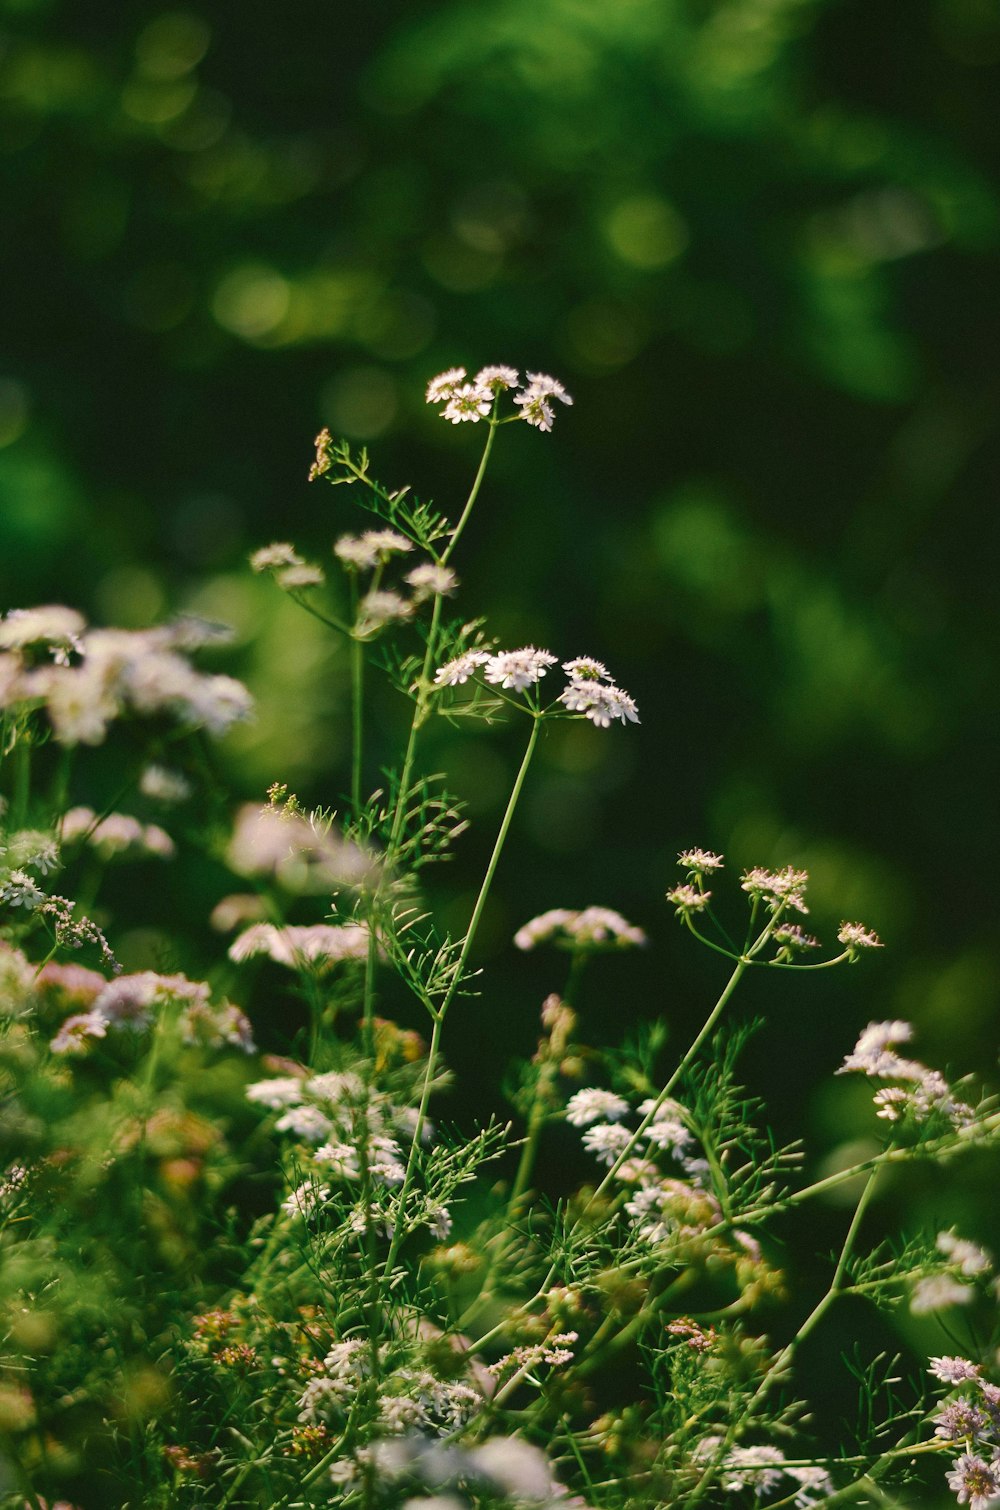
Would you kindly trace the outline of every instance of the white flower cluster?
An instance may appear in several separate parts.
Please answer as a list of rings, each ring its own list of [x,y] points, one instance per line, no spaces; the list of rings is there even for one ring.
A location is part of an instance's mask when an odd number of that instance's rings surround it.
[[[515,650],[492,653],[479,649],[468,650],[438,668],[433,679],[438,687],[453,687],[465,684],[480,673],[486,683],[517,693],[523,693],[535,687],[558,659],[549,651],[527,646]],[[607,728],[615,721],[639,723],[637,704],[628,694],[614,684],[603,666],[590,658],[577,658],[562,664],[569,681],[556,700],[569,712],[586,717],[598,727]]]
[[[317,814],[304,815],[268,805],[244,804],[237,813],[227,853],[228,864],[237,874],[250,877],[271,877],[288,891],[298,894],[327,894],[344,886],[358,885],[371,872],[374,862],[371,856],[338,833],[329,820]]]
[[[103,860],[150,857],[169,859],[175,855],[175,845],[170,835],[157,825],[145,825],[133,816],[121,813],[111,813],[101,818],[90,807],[78,806],[68,810],[63,819],[61,835],[64,844],[82,842],[97,851]]]
[[[183,1041],[211,1048],[235,1047],[248,1054],[255,1051],[250,1024],[241,1010],[227,1001],[214,1005],[210,1000],[210,988],[206,983],[190,981],[185,975],[163,975],[148,971],[120,976],[108,983],[96,972],[49,965],[43,973],[47,984],[68,987],[81,1005],[88,1004],[88,1011],[68,1016],[49,1045],[55,1054],[81,1055],[87,1053],[94,1041],[106,1038],[111,1031],[142,1033],[151,1027],[157,1012],[174,1005],[180,1008],[179,1023]]]
[[[761,900],[774,912],[792,909],[802,913],[809,912],[804,899],[804,891],[808,881],[808,872],[789,866],[775,873],[763,867],[754,867],[744,873],[740,886],[754,901]]]
[[[725,1492],[736,1494],[751,1488],[757,1500],[779,1489],[786,1477],[799,1486],[791,1500],[797,1510],[803,1510],[820,1503],[834,1491],[829,1471],[821,1465],[786,1465],[785,1454],[772,1444],[738,1445],[724,1450],[724,1438],[710,1434],[701,1439],[695,1452],[696,1459],[701,1462],[719,1461],[721,1487]]]
[[[281,588],[292,592],[322,585],[326,577],[320,566],[306,562],[288,542],[275,542],[254,552],[250,558],[251,569],[258,573],[270,571]]]
[[[910,1297],[910,1310],[914,1315],[930,1314],[958,1305],[969,1305],[975,1297],[975,1280],[988,1276],[992,1268],[992,1258],[985,1249],[950,1230],[939,1233],[936,1240],[936,1247],[944,1262],[944,1267],[921,1275],[913,1285]]]
[[[189,652],[219,638],[218,627],[184,619],[160,628],[140,631],[89,629],[71,609],[55,608],[15,611],[0,622],[0,707],[44,705],[58,742],[68,745],[103,743],[109,723],[129,712],[141,716],[167,716],[184,725],[203,726],[214,735],[221,735],[233,724],[252,715],[252,698],[242,683],[229,676],[198,673],[186,657]],[[42,647],[56,656],[47,663],[38,659]]]
[[[493,365],[482,368],[469,380],[465,367],[455,367],[440,374],[429,382],[426,393],[426,403],[443,407],[441,413],[443,418],[454,424],[466,422],[476,423],[490,416],[499,393],[517,388],[513,401],[521,412],[519,417],[533,427],[545,432],[551,430],[555,414],[552,399],[570,406],[574,402],[559,381],[545,374],[528,372],[522,385],[518,370],[508,366]]]
[[[892,1123],[908,1120],[920,1125],[936,1115],[945,1119],[955,1128],[967,1127],[975,1122],[975,1113],[971,1107],[954,1097],[945,1076],[918,1061],[904,1058],[895,1051],[913,1037],[913,1026],[906,1021],[893,1020],[869,1024],[862,1032],[852,1052],[835,1073],[861,1072],[873,1079],[903,1082],[879,1088],[874,1097],[878,1117]]]
[[[367,928],[359,924],[330,925],[326,924],[277,926],[266,923],[256,923],[239,935],[229,949],[229,957],[237,963],[262,954],[290,969],[300,969],[310,966],[328,966],[348,960],[364,960],[367,956],[370,935]]]
[[[950,1394],[934,1417],[936,1438],[964,1448],[946,1475],[946,1480],[959,1505],[969,1504],[971,1510],[985,1510],[1000,1497],[1000,1387],[982,1378],[982,1367],[958,1355],[931,1358],[929,1372],[934,1378],[948,1387]]]
[[[590,1510],[580,1498],[567,1496],[543,1450],[516,1437],[489,1437],[470,1447],[433,1435],[415,1432],[378,1442],[371,1448],[356,1451],[357,1466],[348,1477],[338,1469],[334,1480],[341,1489],[347,1484],[360,1484],[364,1474],[373,1475],[378,1485],[390,1488],[403,1483],[428,1492],[405,1500],[402,1510],[467,1510],[469,1486],[476,1485],[477,1501],[483,1493],[493,1505],[530,1505],[533,1510]]]
[[[318,1177],[345,1183],[361,1180],[362,1172],[358,1143],[358,1120],[368,1118],[368,1172],[379,1185],[390,1189],[402,1185],[405,1175],[404,1142],[412,1142],[415,1126],[414,1108],[402,1106],[383,1093],[367,1090],[360,1076],[349,1070],[309,1074],[277,1076],[250,1084],[245,1091],[248,1101],[281,1113],[274,1127],[313,1147],[312,1158]],[[451,1222],[446,1207],[428,1205],[420,1220],[443,1236]],[[310,1209],[301,1211],[299,1201],[293,1214],[313,1215],[320,1203],[305,1193],[302,1198]],[[358,1230],[364,1230],[364,1213],[359,1213]],[[423,1126],[424,1138],[433,1135],[428,1123]]]
[[[648,939],[642,929],[629,923],[621,914],[612,909],[599,906],[591,906],[581,910],[554,908],[530,920],[515,933],[513,942],[519,950],[528,951],[545,942],[552,942],[559,947],[573,951],[592,951],[615,950],[646,945]]]

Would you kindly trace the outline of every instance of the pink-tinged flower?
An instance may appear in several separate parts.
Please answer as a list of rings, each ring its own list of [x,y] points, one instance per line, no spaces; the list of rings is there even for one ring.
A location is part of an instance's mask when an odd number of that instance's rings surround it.
[[[959,1356],[941,1356],[931,1358],[929,1368],[931,1375],[948,1385],[957,1385],[978,1379],[981,1372],[981,1366]]]
[[[472,650],[464,653],[442,666],[435,672],[434,681],[436,686],[455,686],[465,684],[479,669],[487,664],[491,658],[489,652]]]
[[[552,665],[556,663],[557,658],[549,652],[528,646],[514,651],[501,652],[489,657],[484,674],[486,681],[516,692],[522,692],[536,684]]]
[[[489,388],[495,392],[505,391],[518,385],[519,378],[518,370],[511,367],[502,365],[493,365],[482,368],[476,375],[474,381],[475,386]]]
[[[466,376],[466,369],[462,367],[457,367],[448,370],[431,379],[426,390],[426,403],[431,404],[439,404],[450,398],[455,389],[462,383]]]
[[[964,1453],[956,1460],[954,1468],[945,1475],[948,1485],[956,1495],[959,1504],[969,1503],[971,1510],[983,1510],[1000,1492],[1000,1476],[996,1466],[971,1453]]]
[[[443,418],[455,424],[466,422],[475,423],[489,415],[493,404],[493,394],[490,389],[473,384],[464,384],[454,389],[442,413]]]

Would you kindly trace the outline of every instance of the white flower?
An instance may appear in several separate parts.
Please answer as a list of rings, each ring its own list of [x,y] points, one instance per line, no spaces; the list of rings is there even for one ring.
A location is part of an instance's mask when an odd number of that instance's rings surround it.
[[[970,1276],[986,1272],[990,1269],[992,1262],[990,1255],[982,1248],[970,1241],[962,1238],[952,1231],[943,1231],[937,1235],[936,1244],[939,1251],[957,1265],[961,1273]]]
[[[363,1094],[364,1086],[360,1076],[350,1071],[327,1071],[309,1078],[305,1086],[310,1094],[331,1104],[345,1102],[349,1104],[359,1102]]]
[[[392,591],[380,590],[368,593],[361,599],[358,627],[360,632],[367,633],[380,628],[389,623],[405,620],[413,615],[413,604]]]
[[[1000,1493],[1000,1471],[996,1465],[970,1453],[964,1453],[956,1461],[953,1469],[946,1474],[947,1483],[956,1494],[959,1505],[969,1502],[970,1510],[984,1510]]]
[[[905,1021],[891,1020],[882,1022],[870,1023],[860,1035],[852,1053],[846,1057],[837,1073],[859,1071],[873,1077],[898,1079],[921,1080],[929,1073],[919,1062],[906,1060],[894,1052],[894,1046],[910,1041],[913,1031],[912,1026]]]
[[[833,1486],[830,1474],[826,1468],[818,1465],[808,1465],[799,1467],[789,1467],[785,1469],[787,1475],[798,1482],[800,1487],[796,1493],[793,1502],[797,1510],[807,1510],[811,1506],[821,1501],[833,1492]]]
[[[303,563],[281,570],[277,575],[278,585],[283,589],[289,591],[302,590],[312,587],[322,585],[325,581],[325,574],[320,566]]]
[[[324,1143],[315,1150],[314,1158],[317,1163],[328,1167],[331,1173],[341,1179],[359,1179],[361,1174],[357,1150],[349,1144],[332,1141]]]
[[[587,1151],[593,1153],[601,1163],[612,1166],[630,1142],[632,1135],[627,1128],[611,1123],[599,1123],[588,1128],[583,1137],[583,1144]]]
[[[551,430],[555,411],[548,399],[555,398],[568,405],[574,403],[560,382],[546,375],[528,372],[527,377],[527,387],[515,396],[514,403],[522,408],[522,418],[529,424],[545,432]]]
[[[0,622],[0,649],[23,649],[36,644],[67,645],[75,648],[86,627],[86,622],[78,612],[64,605],[47,605],[26,609],[13,609]]]
[[[602,663],[589,657],[578,657],[562,664],[562,669],[575,681],[611,681],[609,673]]]
[[[275,542],[254,552],[249,558],[252,570],[257,573],[280,568],[303,566],[303,560],[289,542]]]
[[[426,403],[431,404],[439,404],[450,398],[454,390],[466,378],[466,369],[462,367],[456,367],[448,370],[431,379],[426,389]]]
[[[550,939],[572,949],[605,948],[623,948],[646,945],[646,936],[641,929],[628,923],[621,914],[609,908],[591,906],[579,911],[561,908],[552,909],[531,920],[520,928],[514,936],[514,945],[525,952]]]
[[[180,772],[152,763],[143,770],[140,780],[139,788],[142,794],[155,801],[166,803],[177,803],[185,801],[191,796],[192,790],[190,783]]]
[[[301,1104],[303,1097],[303,1080],[296,1077],[273,1077],[273,1078],[252,1083],[246,1087],[245,1094],[247,1099],[254,1103],[275,1109]]]
[[[420,564],[407,573],[404,580],[414,589],[414,601],[419,603],[432,596],[442,596],[454,592],[458,584],[456,575],[450,568],[430,562]]]
[[[329,1118],[316,1107],[309,1105],[302,1105],[288,1108],[275,1124],[276,1132],[289,1132],[301,1140],[321,1144],[332,1129],[332,1124]]]
[[[669,1150],[679,1155],[694,1142],[693,1136],[680,1119],[670,1115],[658,1115],[643,1135],[647,1141],[662,1150]]]
[[[949,1274],[925,1275],[916,1281],[911,1292],[909,1309],[913,1315],[925,1315],[957,1305],[967,1305],[972,1302],[974,1292],[970,1286],[962,1284]]]
[[[406,537],[390,529],[365,531],[360,537],[349,535],[341,536],[333,546],[334,553],[344,565],[361,569],[371,569],[380,564],[384,564],[395,554],[407,553],[413,549],[413,543]]]
[[[474,384],[462,384],[454,388],[442,413],[443,418],[455,424],[466,422],[475,423],[489,415],[493,405],[493,393],[491,389]]]
[[[521,693],[536,684],[552,665],[556,663],[556,657],[549,652],[528,646],[514,651],[502,652],[489,657],[484,673],[486,681]]]
[[[949,1385],[958,1385],[968,1381],[977,1380],[982,1371],[981,1366],[959,1356],[945,1356],[930,1358],[929,1371],[932,1376]]]
[[[45,893],[39,889],[33,878],[22,869],[13,869],[0,882],[0,901],[5,902],[12,907],[23,907],[27,912],[36,909],[45,899]]]
[[[476,671],[491,660],[490,653],[477,650],[469,650],[442,666],[435,672],[434,681],[437,686],[453,686],[465,684]]]
[[[66,1019],[49,1045],[51,1052],[58,1054],[81,1054],[86,1052],[91,1040],[105,1038],[108,1025],[101,1013],[92,1011],[85,1014],[77,1014]]]
[[[296,1187],[281,1204],[281,1209],[291,1216],[309,1219],[323,1203],[329,1199],[330,1192],[328,1187],[323,1185],[318,1186],[308,1181]]]
[[[620,688],[593,681],[573,680],[562,692],[558,700],[563,703],[570,712],[582,714],[598,727],[607,728],[616,720],[639,723],[639,717],[635,701]]]
[[[699,848],[693,848],[679,853],[678,858],[678,865],[685,869],[699,873],[721,869],[724,865],[723,857]]]
[[[337,963],[346,960],[358,960],[367,958],[369,935],[367,929],[360,924],[330,925],[291,925],[281,928],[264,922],[253,925],[236,938],[229,950],[229,957],[237,962],[262,954],[289,968],[298,969],[308,964]]]
[[[566,1108],[566,1121],[576,1127],[585,1127],[602,1119],[616,1122],[628,1115],[630,1109],[627,1101],[621,1096],[609,1091],[597,1088],[586,1088],[577,1092],[570,1098]]]
[[[755,867],[745,872],[741,882],[742,889],[755,899],[762,899],[774,911],[787,906],[807,914],[808,909],[804,901],[803,892],[808,880],[808,872],[788,866],[781,871],[773,872],[761,867]]]
[[[502,365],[493,365],[482,368],[476,375],[473,381],[475,386],[491,388],[495,392],[503,391],[517,386],[519,379],[518,370],[511,367]]]
[[[837,936],[839,942],[845,945],[852,957],[861,949],[883,947],[876,934],[859,923],[848,923],[844,922],[841,926]]]
[[[496,1438],[471,1449],[470,1456],[473,1460],[476,1472],[484,1475],[507,1496],[532,1501],[548,1501],[558,1492],[548,1460],[540,1449],[516,1438]]]
[[[666,899],[675,907],[677,916],[684,917],[692,913],[701,911],[707,906],[712,895],[711,891],[703,891],[692,885],[687,884],[675,888],[666,893]]]
[[[47,875],[59,868],[59,848],[49,833],[35,830],[20,830],[9,837],[4,863],[11,867],[29,867],[41,875]]]
[[[726,1456],[724,1462],[725,1473],[721,1480],[721,1487],[728,1492],[737,1492],[750,1485],[760,1497],[780,1485],[783,1472],[784,1454],[776,1447],[764,1444],[749,1447],[734,1447]]]

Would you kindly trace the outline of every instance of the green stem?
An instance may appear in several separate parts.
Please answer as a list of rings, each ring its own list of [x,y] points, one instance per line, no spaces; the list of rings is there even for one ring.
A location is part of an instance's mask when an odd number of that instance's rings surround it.
[[[414,1173],[431,1089],[437,1068],[442,1025],[463,979],[464,969],[475,940],[492,884],[535,749],[542,720],[536,716],[532,718],[531,733],[507,805],[461,949],[454,967],[450,983],[441,1004],[434,1012],[433,1025],[417,1118],[398,1204],[399,1218],[396,1222],[383,1274],[384,1281],[388,1279],[404,1232],[403,1213]]]
[[[363,749],[363,698],[364,652],[362,644],[356,637],[351,640],[352,720],[351,804],[355,817],[359,815],[361,804],[361,784]]]
[[[440,565],[446,565],[456,547],[470,516],[480,490],[493,444],[497,427],[495,421],[491,418],[486,442],[475,478],[463,511],[447,546],[440,556]]]

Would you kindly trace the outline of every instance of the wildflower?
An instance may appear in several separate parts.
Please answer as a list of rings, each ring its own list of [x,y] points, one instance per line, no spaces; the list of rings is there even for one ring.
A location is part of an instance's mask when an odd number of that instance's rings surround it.
[[[330,1192],[328,1187],[307,1181],[299,1185],[281,1204],[281,1209],[291,1216],[309,1219],[329,1198]]]
[[[910,1300],[910,1312],[915,1315],[930,1314],[957,1305],[968,1305],[973,1297],[972,1287],[961,1283],[949,1274],[924,1275],[917,1280],[912,1289]]]
[[[984,1273],[990,1269],[992,1262],[990,1255],[982,1248],[970,1241],[959,1237],[954,1231],[943,1231],[937,1235],[936,1244],[939,1251],[959,1267],[960,1272],[969,1276]]]
[[[491,660],[490,653],[471,649],[442,666],[435,672],[434,681],[437,686],[449,686],[464,685],[475,672]]]
[[[361,601],[358,628],[359,633],[369,633],[379,629],[390,623],[404,620],[412,616],[413,604],[392,591],[379,590],[368,593]]]
[[[528,646],[514,651],[501,652],[488,658],[484,674],[486,681],[517,692],[522,692],[534,685],[545,675],[549,667],[556,663],[556,657],[549,652]]]
[[[152,800],[170,804],[186,801],[191,795],[192,789],[189,781],[179,772],[157,764],[151,764],[144,769],[140,778],[139,788],[142,794]]]
[[[630,1109],[627,1101],[615,1093],[597,1088],[588,1088],[577,1091],[566,1105],[566,1120],[574,1127],[585,1127],[602,1119],[616,1122],[628,1115]]]
[[[261,953],[289,968],[297,969],[309,964],[320,965],[367,958],[369,931],[360,924],[332,925],[292,925],[282,928],[259,922],[243,932],[230,946],[229,957],[238,963]]]
[[[244,804],[237,813],[227,856],[231,868],[239,874],[248,876],[271,875],[288,890],[299,893],[327,893],[342,886],[356,884],[371,866],[371,858],[356,845],[346,840],[327,822],[318,817],[286,812],[269,805]]]
[[[881,942],[873,931],[865,929],[860,923],[845,923],[841,925],[837,936],[839,942],[844,945],[852,961],[857,958],[860,950],[883,947]]]
[[[608,728],[614,720],[639,723],[637,706],[634,700],[620,688],[593,681],[573,680],[564,690],[558,699],[570,712],[582,714],[598,727]]]
[[[724,864],[723,857],[699,848],[694,848],[680,852],[678,856],[678,865],[687,870],[698,874],[723,868]]]
[[[5,902],[12,907],[22,907],[27,911],[34,911],[45,899],[45,893],[39,889],[33,878],[21,869],[13,869],[0,883],[0,901]]]
[[[359,1179],[361,1175],[357,1150],[352,1146],[339,1142],[326,1142],[315,1150],[314,1158],[317,1163],[327,1167],[332,1175],[342,1179]]]
[[[316,1107],[308,1105],[292,1106],[279,1118],[275,1125],[275,1130],[279,1132],[289,1132],[303,1141],[321,1144],[333,1127],[329,1118]]]
[[[325,574],[319,566],[304,563],[291,566],[277,573],[277,583],[283,589],[289,591],[304,590],[311,587],[320,586],[325,582]]]
[[[276,1109],[300,1104],[303,1098],[303,1081],[296,1077],[273,1077],[273,1078],[252,1083],[246,1087],[245,1094],[247,1099],[256,1104]]]
[[[780,1484],[783,1473],[784,1454],[776,1447],[764,1444],[746,1447],[733,1447],[724,1458],[724,1474],[721,1480],[721,1487],[728,1492],[737,1492],[747,1487],[753,1487],[758,1498],[769,1492]]]
[[[442,412],[442,417],[454,424],[465,422],[475,423],[490,413],[493,403],[493,391],[489,388],[480,386],[474,383],[468,383],[454,387]]]
[[[819,940],[805,933],[799,925],[783,924],[773,930],[772,938],[777,946],[776,960],[791,960],[794,955],[802,951],[819,947]]]
[[[59,848],[50,834],[35,830],[20,830],[9,837],[5,858],[6,864],[12,867],[30,867],[44,877],[59,868]]]
[[[602,950],[644,946],[648,940],[642,929],[629,923],[621,914],[612,909],[599,906],[591,906],[581,910],[552,909],[531,920],[520,928],[514,936],[515,946],[522,950],[529,950],[539,943],[551,940],[561,947],[573,950]]]
[[[933,1419],[936,1424],[935,1435],[949,1441],[967,1438],[974,1439],[983,1433],[989,1423],[987,1417],[971,1400],[960,1399],[942,1408]]]
[[[611,681],[610,675],[602,663],[589,657],[579,657],[562,664],[562,668],[574,682],[596,681]]]
[[[833,1484],[828,1470],[820,1465],[806,1465],[798,1467],[788,1467],[784,1470],[788,1476],[797,1481],[800,1487],[795,1495],[793,1503],[797,1510],[809,1510],[810,1506],[820,1502],[833,1492]]]
[[[365,531],[360,537],[345,534],[335,542],[333,549],[338,559],[349,568],[368,570],[388,562],[393,555],[407,553],[413,549],[413,544],[408,538],[390,529]]]
[[[443,596],[454,592],[458,584],[457,576],[450,568],[431,562],[426,562],[414,567],[403,579],[413,588],[414,601],[420,603],[432,596]]]
[[[981,1366],[959,1356],[931,1357],[929,1364],[929,1371],[933,1377],[949,1385],[957,1385],[978,1379],[982,1371]]]
[[[587,1151],[594,1154],[600,1162],[611,1166],[624,1151],[631,1141],[632,1135],[627,1128],[611,1123],[598,1123],[588,1128],[584,1135],[583,1144]]]
[[[448,370],[431,379],[426,390],[426,403],[431,404],[439,404],[450,398],[453,392],[466,377],[466,369],[462,367],[456,367]]]
[[[341,1101],[358,1102],[363,1094],[364,1086],[360,1077],[352,1072],[329,1071],[310,1077],[305,1084],[309,1094],[333,1104]]]
[[[970,1510],[983,1510],[1000,1492],[1000,1473],[996,1465],[970,1453],[964,1453],[956,1461],[953,1469],[946,1474],[947,1485],[955,1492],[959,1504],[970,1503]]]
[[[514,403],[522,409],[522,417],[528,424],[545,432],[551,431],[555,412],[548,400],[554,398],[567,405],[572,405],[573,401],[559,381],[543,374],[528,372],[527,377],[527,386],[514,397]]]
[[[804,901],[803,890],[808,881],[808,873],[789,866],[778,872],[771,872],[762,867],[755,867],[745,872],[741,884],[743,890],[755,900],[764,900],[773,912],[789,907],[806,914],[809,910]]]
[[[548,1460],[540,1449],[516,1438],[495,1438],[471,1449],[469,1456],[473,1459],[476,1474],[483,1474],[504,1496],[520,1500],[549,1502],[559,1497],[562,1491],[555,1483]]]
[[[711,891],[703,891],[693,885],[687,884],[675,888],[666,893],[666,898],[675,908],[677,917],[685,917],[703,910],[708,904],[712,895]]]
[[[476,387],[490,388],[494,392],[504,391],[517,386],[519,379],[518,370],[511,367],[502,365],[494,365],[481,368],[473,380]]]
[[[92,1040],[106,1037],[108,1024],[104,1017],[99,1013],[92,1011],[85,1014],[78,1014],[67,1018],[49,1044],[50,1052],[57,1054],[86,1054]]]
[[[905,1060],[894,1052],[895,1046],[909,1041],[913,1033],[912,1025],[905,1021],[892,1020],[868,1024],[859,1037],[852,1053],[846,1057],[837,1074],[858,1070],[872,1077],[900,1079],[921,1079],[928,1071],[916,1061]]]
[[[253,571],[257,573],[284,568],[303,566],[304,562],[290,543],[284,542],[275,542],[254,552],[250,557],[250,564]]]
[[[78,612],[64,605],[46,605],[25,609],[12,609],[0,622],[0,649],[24,649],[37,644],[76,647],[87,623]]]
[[[680,1119],[668,1113],[664,1115],[658,1114],[643,1135],[647,1141],[662,1150],[669,1150],[679,1156],[694,1143],[693,1136]]]

